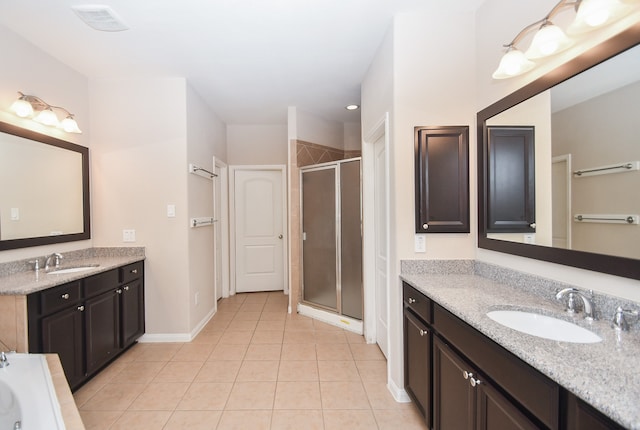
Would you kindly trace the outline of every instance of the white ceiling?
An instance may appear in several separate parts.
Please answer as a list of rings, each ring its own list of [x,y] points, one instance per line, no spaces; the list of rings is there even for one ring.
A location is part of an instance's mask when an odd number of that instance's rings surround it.
[[[70,6],[84,3],[77,0],[14,0],[0,2],[0,22],[64,63],[90,78],[186,77],[190,84],[225,122],[232,124],[286,124],[287,106],[294,106],[327,119],[345,122],[359,121],[359,112],[347,112],[344,105],[360,102],[360,84],[395,14],[404,11],[438,9],[474,10],[483,0],[312,0],[108,0],[103,3],[111,7],[132,29],[122,32],[101,32],[91,29],[75,15]]]

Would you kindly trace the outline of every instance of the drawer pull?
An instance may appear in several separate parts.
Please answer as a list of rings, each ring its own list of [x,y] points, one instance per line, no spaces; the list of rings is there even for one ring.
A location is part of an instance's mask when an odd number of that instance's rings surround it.
[[[71,297],[70,296],[69,293],[64,293],[66,294],[62,294],[61,297],[62,299],[67,300]]]
[[[78,306],[77,310],[81,312],[83,312],[85,309],[84,305],[80,305],[82,306]]]
[[[414,299],[410,297],[409,297],[408,301],[410,305],[411,304],[416,303],[416,299]]]
[[[419,332],[422,337],[428,334],[428,331],[426,330],[420,329]]]
[[[124,291],[129,291],[130,287],[129,286],[125,286],[123,287]]]
[[[130,273],[135,274],[139,273],[138,272],[137,269],[134,269],[130,271]]]
[[[123,290],[122,292],[122,289],[118,288],[120,289],[118,289],[115,291],[119,294],[122,294]]]
[[[472,376],[473,378],[473,373],[467,372],[468,371],[463,371],[463,376],[465,380],[468,380],[469,378],[473,379]]]
[[[481,384],[481,381],[478,379],[470,378],[470,383],[472,387],[475,387]]]

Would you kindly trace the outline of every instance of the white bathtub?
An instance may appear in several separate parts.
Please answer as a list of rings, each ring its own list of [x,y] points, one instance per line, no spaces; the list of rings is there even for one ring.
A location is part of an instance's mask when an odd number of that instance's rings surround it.
[[[65,429],[59,405],[46,360],[45,355],[33,354],[10,353],[6,355],[10,366],[0,368],[0,430],[22,430]]]

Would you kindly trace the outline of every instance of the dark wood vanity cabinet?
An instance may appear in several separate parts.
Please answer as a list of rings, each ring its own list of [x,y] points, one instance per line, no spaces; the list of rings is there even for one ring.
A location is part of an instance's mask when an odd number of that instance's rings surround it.
[[[470,232],[469,215],[469,147],[468,138],[469,130],[468,126],[449,126],[445,127],[414,127],[415,175],[415,233],[466,233]]]
[[[29,332],[29,351],[39,353],[58,353],[71,390],[75,390],[119,354],[134,343],[144,332],[144,265],[141,261],[122,267],[111,270],[80,280],[28,295],[27,300]]]

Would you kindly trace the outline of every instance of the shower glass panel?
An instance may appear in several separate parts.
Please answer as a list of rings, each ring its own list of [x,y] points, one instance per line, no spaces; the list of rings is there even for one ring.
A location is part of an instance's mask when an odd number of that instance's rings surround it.
[[[360,172],[360,160],[340,163],[340,224],[341,232],[340,236],[341,262],[340,266],[341,284],[341,314],[361,320],[363,315],[362,278],[362,250],[361,217]]]
[[[303,300],[337,311],[337,298],[336,289],[337,277],[336,220],[336,170],[334,166],[318,170],[306,171],[302,173],[303,255]]]

